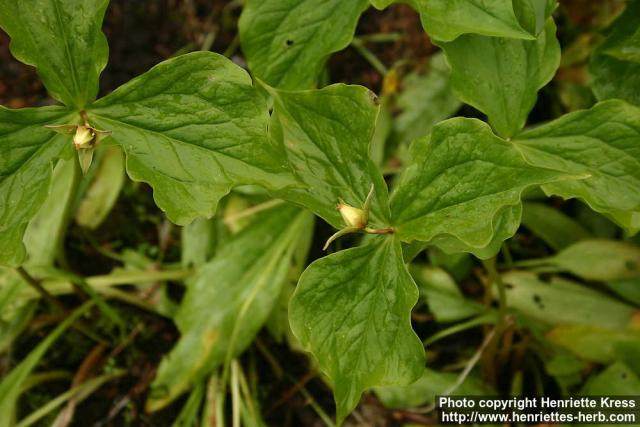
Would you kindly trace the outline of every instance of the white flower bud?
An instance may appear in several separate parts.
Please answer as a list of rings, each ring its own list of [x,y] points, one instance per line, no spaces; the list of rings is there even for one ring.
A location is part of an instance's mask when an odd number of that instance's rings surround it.
[[[347,227],[350,227],[359,229],[363,229],[367,226],[368,222],[368,212],[361,209],[356,208],[341,202],[336,207],[343,219]]]
[[[90,127],[79,125],[77,128],[73,138],[73,143],[76,149],[85,149],[93,147],[96,141],[95,140],[96,135],[94,130]]]

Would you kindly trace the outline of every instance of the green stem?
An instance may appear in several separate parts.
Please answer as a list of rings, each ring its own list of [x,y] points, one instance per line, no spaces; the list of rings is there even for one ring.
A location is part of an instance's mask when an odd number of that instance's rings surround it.
[[[492,381],[496,381],[496,365],[499,342],[505,329],[507,312],[507,304],[506,289],[496,266],[496,257],[482,261],[487,272],[489,281],[487,287],[496,286],[498,299],[498,317],[494,328],[491,334],[494,338],[487,346],[486,353],[486,364],[488,375]]]
[[[78,402],[87,397],[105,383],[118,377],[123,375],[125,371],[117,371],[117,372],[106,374],[89,380],[82,384],[72,388],[48,402],[30,414],[19,423],[16,427],[28,427],[35,423],[64,403],[69,400],[74,399]]]
[[[150,282],[177,280],[182,280],[187,278],[193,273],[192,270],[166,270],[164,271],[138,271],[113,273],[108,275],[93,276],[86,279],[86,283],[97,291],[101,292],[114,286],[123,285],[131,285],[142,284]],[[45,282],[51,296],[71,293],[73,290],[68,280],[47,280]],[[28,292],[21,297],[30,299],[35,297],[32,292]]]
[[[502,280],[501,276],[497,270],[496,265],[496,256],[487,260],[482,260],[483,264],[489,275],[489,285],[492,286],[496,285],[498,298],[498,319],[496,326],[499,332],[503,330],[507,314],[507,304],[506,289]]]
[[[425,346],[429,346],[439,340],[466,330],[482,325],[496,322],[496,312],[491,311],[471,319],[454,325],[438,332],[426,339],[423,343]]]
[[[350,44],[359,52],[361,56],[369,62],[371,66],[383,76],[388,73],[388,68],[381,62],[379,58],[372,53],[365,45],[361,39],[354,38]]]
[[[380,43],[396,42],[402,38],[402,34],[397,32],[393,33],[377,33],[362,35],[353,38],[359,40],[363,42]]]
[[[36,279],[32,276],[21,266],[20,266],[15,269],[25,282],[30,286],[56,309],[62,313],[67,313],[67,310],[64,305],[47,290],[43,286],[41,281]]]

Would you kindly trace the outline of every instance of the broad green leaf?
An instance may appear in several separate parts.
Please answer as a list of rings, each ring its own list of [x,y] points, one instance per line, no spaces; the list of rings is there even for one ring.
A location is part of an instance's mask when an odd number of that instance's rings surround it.
[[[540,268],[545,271],[562,272],[567,272],[587,280],[612,281],[640,278],[640,247],[628,243],[603,239],[601,240],[584,240],[576,243],[566,248],[554,256],[547,258],[525,261],[526,265]]]
[[[615,293],[626,300],[636,305],[636,306],[640,306],[640,278],[636,278],[632,279],[620,280],[612,281],[605,284],[610,289]]]
[[[375,386],[407,385],[419,378],[424,366],[424,352],[422,344],[411,328],[410,316],[411,310],[418,298],[418,291],[403,262],[400,243],[396,238],[379,237],[367,245],[335,253],[320,259],[311,264],[303,274],[290,303],[290,321],[293,332],[306,350],[311,352],[333,385],[337,409],[338,425],[358,403],[363,391]]]
[[[436,247],[431,247],[428,252],[428,256],[429,262],[432,266],[441,268],[450,274],[455,281],[460,282],[466,279],[471,274],[474,267],[474,261],[472,256],[467,253],[448,254],[440,250]]]
[[[401,111],[396,118],[396,129],[402,142],[409,143],[417,138],[428,134],[435,124],[450,117],[461,107],[461,103],[453,94],[450,83],[450,73],[443,54],[437,54],[431,57],[429,71],[424,75],[410,74],[403,82],[403,91],[398,95],[397,104]]]
[[[584,361],[580,360],[570,353],[563,351],[557,351],[554,355],[545,362],[545,371],[550,375],[557,377],[573,375],[578,374],[587,367]]]
[[[97,170],[76,212],[76,222],[80,225],[91,229],[95,229],[100,226],[107,217],[116,202],[125,181],[125,162],[124,155],[120,147],[112,146],[105,147],[102,155],[97,162]]]
[[[435,127],[431,135],[414,141],[411,150],[412,161],[398,180],[397,187],[391,199],[393,223],[397,233],[404,241],[419,240],[432,242],[448,251],[457,250],[471,252],[479,256],[488,257],[498,251],[500,242],[514,234],[519,224],[521,209],[521,193],[528,187],[558,180],[565,177],[565,173],[530,166],[513,145],[495,136],[486,124],[475,119],[456,118],[441,123]]]
[[[612,99],[616,98],[625,100],[636,105],[640,105],[640,0],[629,0],[623,14],[613,22],[607,32],[606,38],[593,54],[589,69],[592,79],[591,85],[596,97],[600,100]]]
[[[567,198],[581,198],[594,210],[604,214],[632,233],[640,229],[640,109],[617,99],[600,103],[590,109],[567,114],[545,125],[538,127],[519,135],[515,142],[529,162],[537,166],[564,170],[568,172],[588,172],[591,176],[582,180],[570,180],[543,185],[545,192]]]
[[[526,123],[527,117],[536,102],[538,91],[552,79],[560,63],[560,46],[555,34],[557,29],[551,18],[547,23],[544,31],[539,34],[535,40],[523,40],[484,36],[473,34],[464,35],[451,42],[438,44],[443,48],[452,69],[451,82],[453,89],[460,99],[487,114],[490,123],[500,136],[511,137],[520,131]]]
[[[540,203],[529,202],[524,204],[522,219],[522,224],[547,243],[552,248],[556,250],[560,250],[580,241],[594,237],[591,233],[578,222],[563,213],[559,210],[547,205]]]
[[[503,275],[503,280],[506,285],[508,306],[541,323],[549,326],[566,324],[575,325],[583,325],[614,330],[619,330],[629,327],[632,323],[636,312],[635,308],[609,297],[605,294],[595,291],[571,281],[553,277],[549,283],[541,281],[535,274],[526,272],[511,272]],[[566,309],[571,306],[571,310]]]
[[[252,72],[255,76],[272,86],[284,89],[310,89],[315,87],[325,62],[329,55],[348,46],[353,36],[360,15],[368,7],[368,0],[247,0],[239,22],[239,31],[242,48]]]
[[[210,219],[198,218],[196,220],[182,228],[181,249],[182,247],[181,261],[182,265],[186,267],[194,266],[198,267],[206,263],[215,252],[215,244],[216,240],[215,236],[216,222],[215,218]]]
[[[73,182],[78,178],[79,170],[76,166],[77,159],[59,161],[53,171],[50,191],[44,202],[28,225],[23,239],[26,249],[28,258],[25,263],[30,266],[41,267],[52,266],[62,245],[67,224],[69,220],[69,208],[75,194]],[[4,351],[29,323],[37,306],[33,300],[23,297],[23,292],[31,289],[13,269],[0,267],[0,354]]]
[[[467,376],[461,384],[457,385],[460,375],[459,373],[449,372],[439,372],[425,367],[423,375],[415,382],[410,385],[403,387],[379,387],[374,390],[376,394],[387,408],[416,408],[436,401],[436,397],[454,388],[456,389],[449,395],[472,396],[477,395],[484,396],[496,394],[491,387],[479,378],[473,375]]]
[[[63,135],[59,135],[43,126],[54,123],[66,123],[70,118],[66,109],[58,107],[49,107],[34,109],[11,110],[0,107],[0,264],[16,266],[24,260],[26,253],[22,240],[28,223],[44,202],[47,196],[53,166],[58,157],[67,149],[71,149],[71,142]]]
[[[620,233],[620,228],[610,219],[604,215],[593,210],[587,205],[583,203],[578,203],[576,207],[576,219],[592,233],[596,238],[611,239],[615,239],[619,237]]]
[[[547,332],[545,336],[547,340],[557,345],[586,360],[601,363],[612,363],[621,359],[620,354],[620,349],[624,349],[624,353],[640,354],[640,333],[637,328],[617,329],[612,329],[586,325],[560,325]]]
[[[379,227],[388,226],[388,214],[387,188],[378,169],[369,156],[369,145],[374,132],[378,108],[373,93],[363,87],[337,84],[319,90],[291,92],[287,91],[272,91],[275,101],[270,131],[273,138],[286,147],[288,159],[299,180],[305,185],[301,188],[290,188],[277,194],[284,198],[308,208],[336,228],[344,227],[342,218],[335,208],[340,199],[357,208],[362,206],[371,187],[375,184],[375,191],[371,219],[372,224]]]
[[[543,30],[547,21],[557,6],[556,0],[513,0],[514,10],[522,27],[532,34],[537,35]]]
[[[26,230],[23,241],[26,247],[28,255],[28,264],[32,266],[53,266],[56,256],[62,248],[70,214],[70,206],[76,194],[74,182],[79,179],[80,170],[76,166],[77,161],[75,157],[68,160],[62,160],[58,162],[53,172],[49,194],[37,213],[30,222]]]
[[[0,383],[0,412],[2,415],[0,418],[0,427],[11,427],[13,424],[13,420],[15,412],[15,406],[20,395],[23,384],[29,375],[35,368],[40,360],[49,348],[66,330],[70,326],[92,306],[89,302],[79,308],[62,322],[25,357],[9,374],[4,377]]]
[[[640,395],[640,379],[631,369],[621,362],[616,362],[595,377],[592,377],[582,390],[582,395],[603,396],[636,396]]]
[[[268,116],[266,102],[252,85],[249,75],[225,57],[209,52],[196,52],[165,61],[96,102],[88,112],[92,124],[101,129],[111,131],[113,139],[124,148],[127,158],[127,171],[132,180],[147,182],[153,187],[155,200],[171,220],[181,225],[188,223],[198,216],[212,217],[219,200],[235,186],[241,184],[254,184],[274,189],[294,183],[285,161],[282,148],[267,138]]]
[[[512,237],[517,230],[520,223],[522,208],[520,204],[505,207],[497,211],[491,223],[492,233],[489,240],[483,245],[471,248],[466,241],[454,236],[447,234],[440,234],[431,239],[430,243],[441,249],[445,253],[449,255],[463,253],[471,253],[481,259],[486,259],[495,256],[500,250],[504,241]]]
[[[408,0],[420,14],[423,26],[431,38],[440,41],[451,41],[461,35],[470,33],[496,37],[504,37],[524,39],[533,39],[532,35],[522,27],[517,17],[511,0]]]
[[[106,38],[101,30],[102,22],[109,0],[0,0],[0,27],[11,36],[11,50],[14,56],[23,63],[34,66],[51,96],[71,107],[82,109],[97,96],[99,75],[106,66],[108,59],[108,47]]]
[[[615,357],[615,361],[620,361],[624,363],[635,372],[636,375],[640,375],[640,336],[638,336],[636,340],[622,341],[614,345]]]
[[[249,345],[270,314],[286,280],[297,239],[311,226],[312,222],[309,214],[288,206],[281,206],[260,214],[215,257],[201,268],[189,286],[174,320],[183,335],[168,356],[161,362],[147,406],[149,410],[154,411],[162,408],[225,362],[237,356]]]
[[[430,311],[437,322],[453,322],[465,319],[478,314],[484,311],[485,307],[471,300],[465,298],[452,278],[443,269],[425,266],[413,266],[410,271],[421,293],[427,302]]]

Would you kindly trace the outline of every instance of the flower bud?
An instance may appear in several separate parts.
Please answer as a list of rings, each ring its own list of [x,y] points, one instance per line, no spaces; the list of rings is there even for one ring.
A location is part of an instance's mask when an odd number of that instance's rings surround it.
[[[94,146],[96,141],[96,135],[95,130],[87,126],[78,125],[73,138],[73,143],[76,149],[85,149],[90,148]]]
[[[368,213],[364,210],[353,207],[341,201],[336,207],[343,219],[347,227],[350,227],[359,229],[363,229],[367,226],[368,222]]]

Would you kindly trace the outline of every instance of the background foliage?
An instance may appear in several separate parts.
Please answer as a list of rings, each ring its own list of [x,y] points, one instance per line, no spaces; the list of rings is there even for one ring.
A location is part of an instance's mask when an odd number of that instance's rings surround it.
[[[640,247],[640,81],[640,0],[592,2],[540,0],[413,0],[401,5],[391,0],[351,1],[285,0],[126,2],[118,1],[0,0],[0,101],[0,176],[0,400],[1,426],[70,425],[427,425],[434,423],[433,400],[437,394],[567,395],[640,394],[639,363]],[[94,159],[85,175],[71,142],[78,125],[106,136],[95,146],[77,151]],[[343,206],[368,209],[364,226],[352,228]],[[325,240],[347,225],[327,253],[322,251]]]

